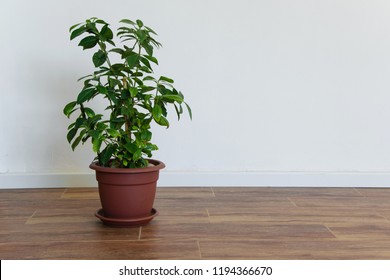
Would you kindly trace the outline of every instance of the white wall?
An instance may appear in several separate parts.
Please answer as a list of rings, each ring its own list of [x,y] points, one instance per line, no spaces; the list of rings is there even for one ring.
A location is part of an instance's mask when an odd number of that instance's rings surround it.
[[[0,15],[1,32],[0,49],[2,56],[0,67],[1,90],[0,125],[0,188],[41,186],[66,185],[87,185],[84,174],[93,174],[87,167],[93,156],[88,146],[81,147],[73,154],[66,140],[66,128],[69,123],[61,109],[78,94],[82,84],[76,82],[77,78],[92,71],[91,55],[69,40],[68,27],[93,16],[101,17],[116,27],[121,18],[141,19],[159,33],[159,39],[165,46],[156,53],[161,65],[156,72],[175,78],[175,82],[193,108],[194,118],[191,123],[186,116],[179,124],[171,114],[172,127],[168,130],[155,128],[154,141],[161,149],[153,156],[168,164],[161,178],[162,185],[271,185],[390,186],[390,32],[390,2],[383,0],[239,0],[189,0],[142,1],[122,0],[62,0],[52,1],[2,0]]]

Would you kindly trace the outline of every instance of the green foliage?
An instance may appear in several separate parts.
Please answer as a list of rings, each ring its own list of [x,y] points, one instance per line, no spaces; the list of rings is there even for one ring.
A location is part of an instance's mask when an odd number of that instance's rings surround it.
[[[183,104],[188,111],[190,117],[192,118],[192,113],[181,92],[175,89],[173,79],[163,76],[156,79],[153,75],[152,64],[158,65],[158,60],[154,56],[154,49],[162,45],[152,37],[157,35],[155,31],[147,26],[140,20],[133,21],[126,19],[119,21],[123,25],[117,29],[116,39],[124,46],[120,47],[113,40],[115,36],[108,23],[100,19],[92,18],[70,27],[70,40],[82,37],[78,44],[84,50],[96,48],[92,56],[92,61],[95,69],[92,74],[79,78],[84,82],[82,90],[78,94],[75,100],[67,104],[62,112],[69,118],[78,114],[68,128],[67,139],[73,150],[80,144],[90,140],[100,166],[128,168],[146,167],[148,163],[146,158],[152,156],[152,152],[159,148],[150,142],[152,138],[151,125],[153,121],[162,126],[169,127],[167,106],[174,106],[179,120],[183,110]],[[86,105],[98,95],[107,100],[107,120],[102,114],[98,114]],[[112,65],[111,56],[116,56],[114,61],[121,61]]]

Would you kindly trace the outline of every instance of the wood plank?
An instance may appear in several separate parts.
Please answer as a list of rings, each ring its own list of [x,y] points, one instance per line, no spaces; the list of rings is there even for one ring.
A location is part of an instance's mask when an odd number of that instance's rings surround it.
[[[141,235],[141,240],[150,239],[154,240],[181,239],[194,238],[198,240],[218,240],[222,238],[239,239],[237,240],[243,239],[247,240],[254,239],[270,239],[275,238],[302,239],[313,238],[311,239],[330,238],[334,238],[334,236],[328,229],[328,228],[320,224],[277,224],[241,223],[217,223],[211,224],[207,223],[183,224],[170,224],[166,226],[163,221],[157,220],[151,225],[144,226]]]
[[[0,192],[0,200],[23,200],[40,199],[38,200],[51,199],[60,198],[63,193],[66,190],[63,188],[51,188],[47,189],[1,189]]]
[[[311,224],[315,223],[319,223],[328,225],[344,223],[364,223],[369,222],[386,223],[389,221],[383,216],[375,211],[371,211],[367,209],[362,209],[351,207],[333,207],[329,208],[319,207],[310,207],[310,210],[305,207],[264,207],[260,206],[256,207],[244,207],[236,209],[226,206],[220,207],[208,207],[209,218],[211,223],[226,223],[230,222],[239,223],[245,223],[249,222],[258,223],[277,223],[281,224],[292,223],[307,223]]]
[[[390,259],[390,244],[389,240],[378,242],[374,242],[366,240],[354,242],[350,241],[340,241],[336,239],[324,240],[314,240],[310,239],[304,240],[295,240],[291,241],[287,240],[272,239],[268,240],[242,240],[244,241],[224,239],[222,240],[202,240],[199,242],[202,259],[254,259],[277,260],[343,260],[347,259],[356,260],[375,260]]]
[[[183,259],[200,259],[200,253],[197,241],[193,240],[169,240],[164,242],[152,241],[134,241],[122,242],[114,241],[92,242],[59,242],[50,244],[47,248],[46,254],[44,256],[45,259],[82,259],[105,260],[145,260],[164,259],[168,260]]]
[[[233,187],[218,187],[213,189],[216,197],[238,196],[261,197],[275,197],[279,198],[294,197],[353,197],[362,197],[363,195],[358,192],[355,188],[333,188],[317,187],[313,188],[307,187],[239,187],[241,188]]]
[[[49,221],[37,223],[27,224],[16,223],[7,225],[8,227],[0,231],[0,243],[15,242],[38,242],[61,241],[69,241],[73,242],[80,241],[93,241],[116,240],[121,240],[125,241],[134,240],[138,240],[140,231],[139,227],[125,228],[117,228],[104,226],[98,219],[91,215],[90,220],[80,223],[79,221],[73,222],[66,221],[60,224]]]
[[[94,212],[101,207],[97,188],[85,188],[0,190],[0,258],[5,259],[386,259],[390,258],[390,189],[358,188],[176,188],[159,188],[154,207],[161,213],[149,224],[141,227],[121,228],[106,227],[94,216]]]
[[[390,209],[390,201],[387,197],[373,196],[371,197],[351,197],[347,198],[343,197],[336,197],[332,198],[326,197],[318,197],[314,198],[304,197],[292,197],[290,198],[293,203],[299,207],[354,207],[362,209]]]
[[[376,223],[369,221],[365,223],[359,223],[345,222],[337,224],[330,225],[328,227],[335,236],[340,240],[370,240],[374,242],[381,240],[390,240],[390,222],[388,221],[381,223]]]
[[[0,260],[26,260],[45,259],[46,249],[47,251],[47,246],[43,244],[35,242],[18,242],[14,243],[10,242],[4,243],[0,241]]]
[[[212,188],[210,187],[186,187],[185,189],[178,187],[159,187],[157,188],[156,197],[157,199],[172,198],[206,198],[213,197],[215,196]]]
[[[360,188],[356,190],[362,195],[366,197],[380,197],[385,198],[383,197],[390,198],[390,188]]]
[[[97,188],[69,188],[65,190],[61,196],[61,198],[68,199],[94,199],[99,200],[99,193]]]

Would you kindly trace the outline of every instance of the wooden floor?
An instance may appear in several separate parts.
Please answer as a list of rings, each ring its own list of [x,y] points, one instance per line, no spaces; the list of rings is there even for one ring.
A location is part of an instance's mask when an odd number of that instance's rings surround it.
[[[149,225],[130,228],[115,228],[104,226],[93,214],[100,206],[97,190],[93,188],[68,188],[62,189],[0,190],[0,259],[183,259],[385,259],[390,259],[390,189],[358,188],[158,188],[155,207],[161,213]]]

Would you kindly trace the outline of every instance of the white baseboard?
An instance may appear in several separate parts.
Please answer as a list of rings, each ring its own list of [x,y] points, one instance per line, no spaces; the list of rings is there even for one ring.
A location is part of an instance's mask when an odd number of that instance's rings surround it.
[[[166,172],[162,171],[160,175],[158,186],[163,187],[234,187],[338,187],[390,187],[390,173],[334,173],[326,172],[322,173],[306,172]],[[0,189],[27,188],[51,188],[74,187],[96,187],[95,174],[21,174],[0,174]]]
[[[170,186],[192,185],[197,186],[213,186],[218,187],[222,186],[265,187],[390,187],[390,173],[317,173],[295,172],[222,172],[220,173],[181,173],[171,174],[167,173],[161,176],[160,184]]]
[[[28,188],[52,188],[75,187],[89,187],[96,186],[96,183],[94,174],[42,174],[20,173],[16,173],[12,174],[0,174],[0,189]]]

